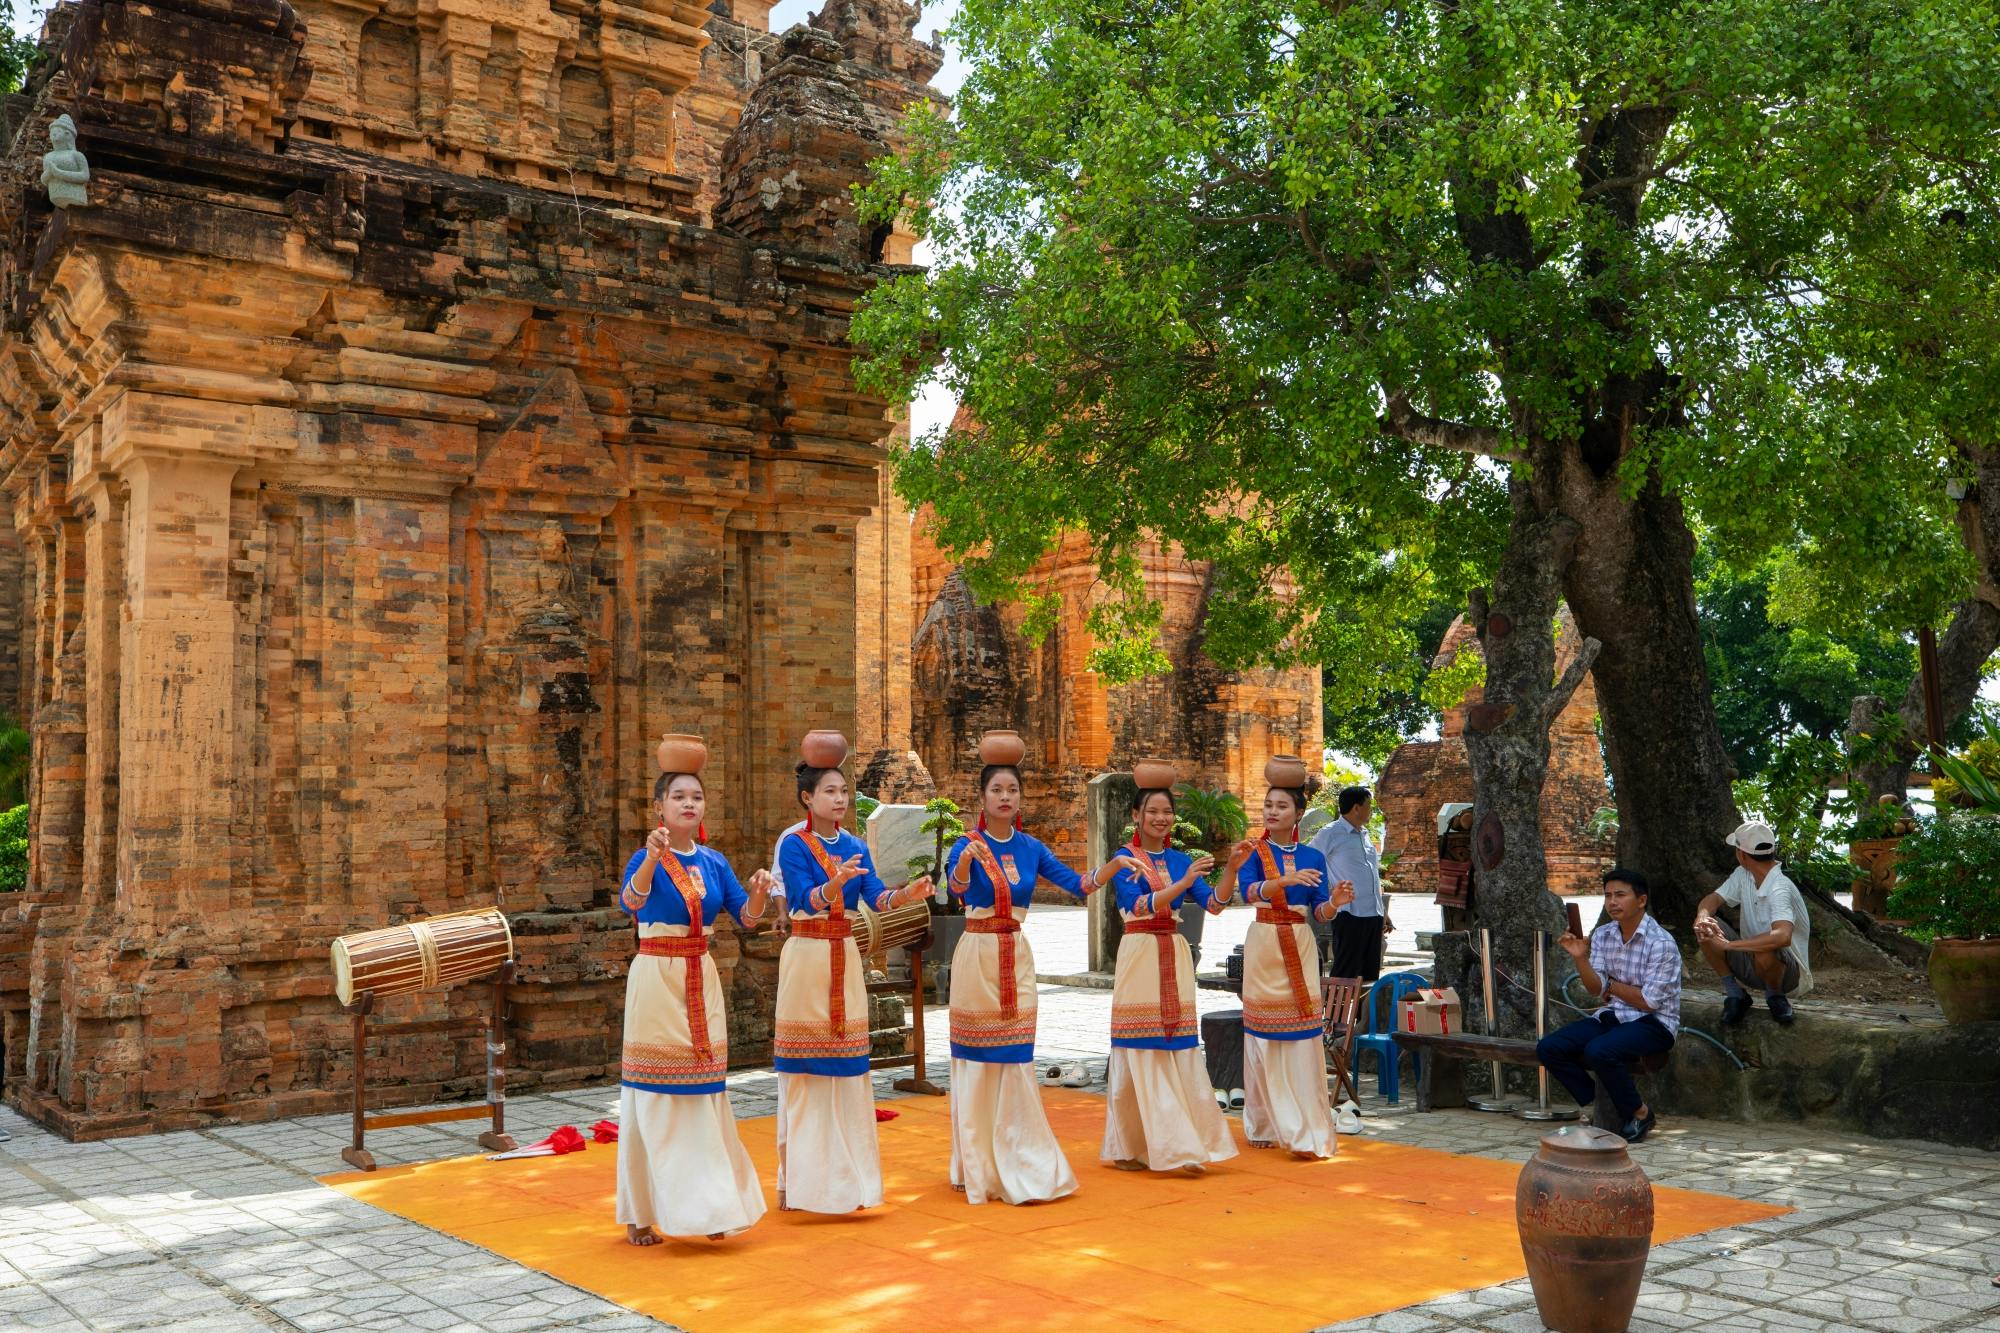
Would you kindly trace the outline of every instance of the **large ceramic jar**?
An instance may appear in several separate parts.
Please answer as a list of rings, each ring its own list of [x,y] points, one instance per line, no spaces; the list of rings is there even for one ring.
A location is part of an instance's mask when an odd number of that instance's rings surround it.
[[[1621,1333],[1630,1325],[1649,1251],[1654,1214],[1651,1183],[1628,1154],[1621,1136],[1582,1125],[1571,1125],[1541,1138],[1538,1153],[1525,1164],[1517,1185],[1517,1224],[1538,1311],[1544,1324],[1557,1333]]]
[[[1932,943],[1927,974],[1947,1021],[1954,1024],[1980,1023],[2000,1020],[2000,937],[1979,939],[1939,938]]]

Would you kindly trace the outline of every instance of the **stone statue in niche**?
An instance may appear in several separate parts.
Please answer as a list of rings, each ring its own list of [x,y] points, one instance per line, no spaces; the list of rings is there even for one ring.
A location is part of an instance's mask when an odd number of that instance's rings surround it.
[[[566,612],[572,616],[578,615],[577,587],[567,539],[559,520],[547,519],[536,537],[535,597],[533,608]]]
[[[50,126],[49,131],[52,147],[42,158],[41,184],[45,187],[51,204],[60,208],[87,205],[89,170],[87,159],[76,147],[77,131],[74,123],[67,114],[62,114]]]

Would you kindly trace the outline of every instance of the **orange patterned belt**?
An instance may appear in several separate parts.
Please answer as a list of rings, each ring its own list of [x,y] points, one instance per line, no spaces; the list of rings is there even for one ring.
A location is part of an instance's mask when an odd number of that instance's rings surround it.
[[[679,957],[687,960],[683,981],[684,1000],[692,1047],[697,1060],[707,1062],[714,1058],[705,1008],[705,986],[700,957],[706,953],[707,938],[703,923],[706,888],[698,868],[691,872],[681,861],[679,855],[670,851],[662,864],[675,888],[681,895],[689,917],[690,933],[684,938],[661,937],[640,940],[640,953],[658,956]]]
[[[850,938],[854,935],[852,919],[843,916],[835,918],[816,918],[794,919],[789,922],[790,933],[796,936],[812,939],[835,940]]]
[[[966,918],[965,933],[995,935],[1013,935],[1019,933],[1022,928],[1021,923],[1013,917],[996,917],[986,918]]]
[[[1135,918],[1124,923],[1126,932],[1155,935],[1158,941],[1159,1004],[1163,1033],[1170,1038],[1174,1036],[1182,1017],[1178,984],[1176,938],[1180,931],[1176,915]]]
[[[640,939],[638,952],[643,955],[686,958],[697,958],[708,952],[708,939],[704,936],[691,935],[684,937],[651,937]]]
[[[1295,1005],[1301,1019],[1316,1013],[1305,979],[1303,962],[1295,934],[1289,929],[1279,929],[1278,943]],[[1264,906],[1258,909],[1256,916],[1258,922],[1284,927],[1305,923],[1303,916],[1287,907]],[[1256,842],[1256,849],[1266,880],[1274,880],[1281,877],[1281,870],[1272,851],[1268,831]]]
[[[837,1038],[845,1033],[846,1021],[844,980],[846,967],[846,950],[838,945],[839,940],[853,937],[852,921],[846,916],[842,892],[832,888],[836,865],[819,838],[809,830],[794,834],[805,846],[826,879],[829,916],[823,919],[813,919],[793,923],[792,933],[806,938],[836,941],[829,958],[829,1031]]]

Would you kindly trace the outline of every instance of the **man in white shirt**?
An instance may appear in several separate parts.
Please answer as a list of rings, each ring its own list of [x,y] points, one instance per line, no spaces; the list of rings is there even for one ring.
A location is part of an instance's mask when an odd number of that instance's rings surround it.
[[[1379,977],[1386,934],[1391,930],[1381,885],[1378,853],[1366,830],[1372,811],[1372,795],[1366,787],[1343,788],[1337,800],[1338,815],[1315,835],[1311,844],[1327,861],[1327,883],[1352,882],[1353,902],[1341,907],[1331,923],[1330,942],[1331,976],[1354,977],[1371,982]]]
[[[1705,960],[1723,979],[1726,995],[1721,1022],[1729,1026],[1744,1021],[1753,1006],[1745,985],[1761,987],[1774,1020],[1788,1026],[1795,1020],[1788,996],[1806,994],[1813,986],[1809,963],[1810,921],[1803,898],[1776,859],[1775,835],[1766,824],[1746,821],[1726,839],[1736,854],[1739,869],[1699,903],[1693,929]],[[1714,914],[1723,904],[1737,908],[1741,929],[1734,929]]]

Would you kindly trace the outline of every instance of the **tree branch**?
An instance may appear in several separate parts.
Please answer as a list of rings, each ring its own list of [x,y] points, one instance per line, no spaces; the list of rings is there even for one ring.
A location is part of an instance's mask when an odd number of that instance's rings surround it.
[[[1509,457],[1500,432],[1492,428],[1456,422],[1417,413],[1410,405],[1406,394],[1388,393],[1384,411],[1378,419],[1378,430],[1386,437],[1471,455],[1494,457]]]
[[[1544,703],[1544,727],[1550,726],[1565,708],[1591,668],[1602,647],[1599,640],[1587,637],[1583,641],[1576,656],[1571,661],[1558,679]]]

